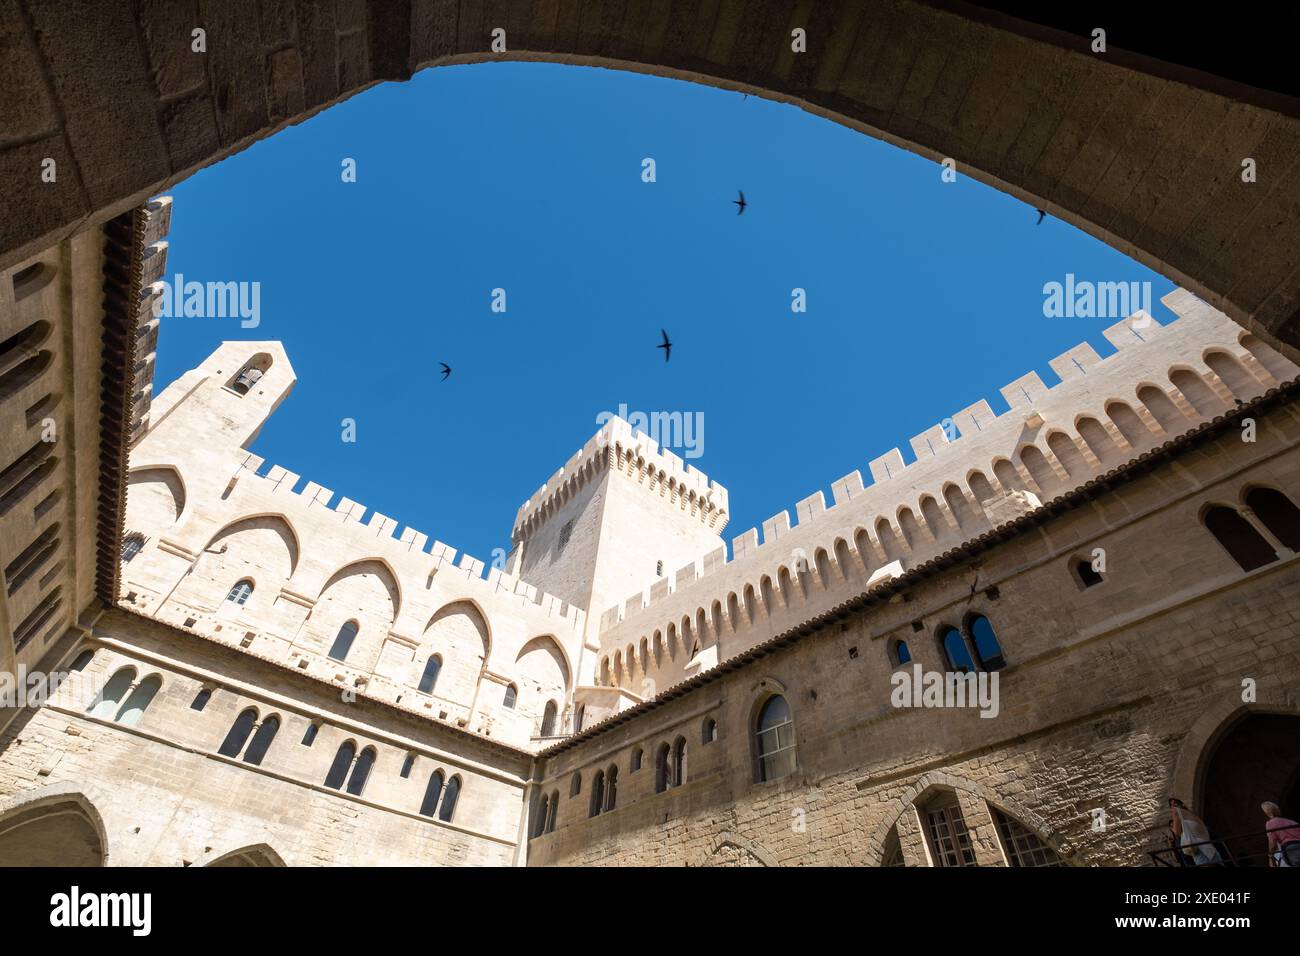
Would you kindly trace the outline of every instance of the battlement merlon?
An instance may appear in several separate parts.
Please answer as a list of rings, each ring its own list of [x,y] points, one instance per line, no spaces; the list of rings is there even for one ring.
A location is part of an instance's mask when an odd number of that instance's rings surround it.
[[[654,476],[647,488],[669,487],[675,497],[685,496],[699,502],[701,509],[715,516],[711,525],[718,534],[724,529],[729,513],[729,496],[726,488],[671,452],[661,449],[656,441],[633,427],[628,421],[618,416],[610,416],[596,433],[558,470],[519,507],[512,530],[512,540],[517,542],[526,538],[537,521],[566,489],[585,483],[586,476],[594,470],[602,457],[614,452],[616,456],[634,455],[640,472]]]

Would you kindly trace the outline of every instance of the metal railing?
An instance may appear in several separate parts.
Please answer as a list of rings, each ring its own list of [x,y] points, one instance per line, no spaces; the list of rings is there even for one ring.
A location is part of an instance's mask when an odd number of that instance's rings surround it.
[[[1154,865],[1168,867],[1186,866],[1265,867],[1272,865],[1268,848],[1268,839],[1262,829],[1249,832],[1200,842],[1148,851]],[[1211,847],[1217,854],[1219,862],[1197,863],[1192,850],[1199,847]],[[1293,844],[1290,852],[1291,866],[1300,865],[1300,850]]]

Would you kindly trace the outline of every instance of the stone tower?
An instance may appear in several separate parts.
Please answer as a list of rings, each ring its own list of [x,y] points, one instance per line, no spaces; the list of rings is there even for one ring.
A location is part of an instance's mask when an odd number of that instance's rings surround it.
[[[586,610],[591,621],[606,609],[662,581],[665,585],[677,569],[723,547],[720,535],[728,519],[728,491],[670,452],[661,451],[655,441],[636,431],[622,418],[614,417],[519,509],[513,531],[510,571],[536,586]]]

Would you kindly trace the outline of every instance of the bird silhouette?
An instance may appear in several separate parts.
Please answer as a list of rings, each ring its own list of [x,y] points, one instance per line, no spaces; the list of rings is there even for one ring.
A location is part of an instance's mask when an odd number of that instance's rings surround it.
[[[1046,215],[1045,211],[1041,209],[1037,209],[1039,216],[1036,225],[1040,225]]]
[[[447,380],[450,375],[452,371],[451,367],[444,362],[440,363],[442,370],[442,379],[443,381]]]
[[[746,207],[748,205],[745,199],[743,191],[738,191],[740,199],[731,201],[738,206],[738,215],[743,215]]]
[[[665,353],[665,362],[668,362],[671,352],[672,344],[665,330],[661,328],[661,333],[663,340],[662,344],[658,345],[657,348],[664,349]]]

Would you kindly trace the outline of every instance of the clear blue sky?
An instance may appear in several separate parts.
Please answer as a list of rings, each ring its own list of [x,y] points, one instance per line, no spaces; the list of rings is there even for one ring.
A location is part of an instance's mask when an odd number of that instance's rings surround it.
[[[1003,411],[999,388],[1032,368],[1055,385],[1047,360],[1086,339],[1104,356],[1114,351],[1100,333],[1114,319],[1044,318],[1042,284],[1073,274],[1096,281],[1150,280],[1157,301],[1173,284],[1081,232],[1009,197],[967,178],[942,184],[936,164],[787,105],[667,79],[549,64],[500,63],[426,70],[409,82],[379,86],[197,174],[176,188],[168,278],[261,282],[261,326],[243,330],[236,319],[167,317],[161,331],[156,387],[164,386],[226,339],[279,339],[295,366],[300,381],[252,447],[256,453],[485,561],[508,540],[516,508],[597,430],[597,413],[616,410],[704,412],[704,456],[690,462],[729,488],[732,514],[726,540],[811,494],[872,459],[897,445],[910,461],[909,438],[982,397]],[[807,313],[791,313],[791,289],[807,289]],[[669,364],[656,347],[662,326],[675,343]],[[508,312],[491,312],[491,289],[506,289]],[[357,183],[340,181],[344,157],[357,160]],[[641,182],[644,157],[656,159],[657,183]],[[341,441],[343,418],[357,420],[356,444]],[[751,204],[742,217],[731,203],[739,188]],[[449,382],[440,381],[441,360],[455,369]],[[1156,302],[1157,321],[1173,317]]]

